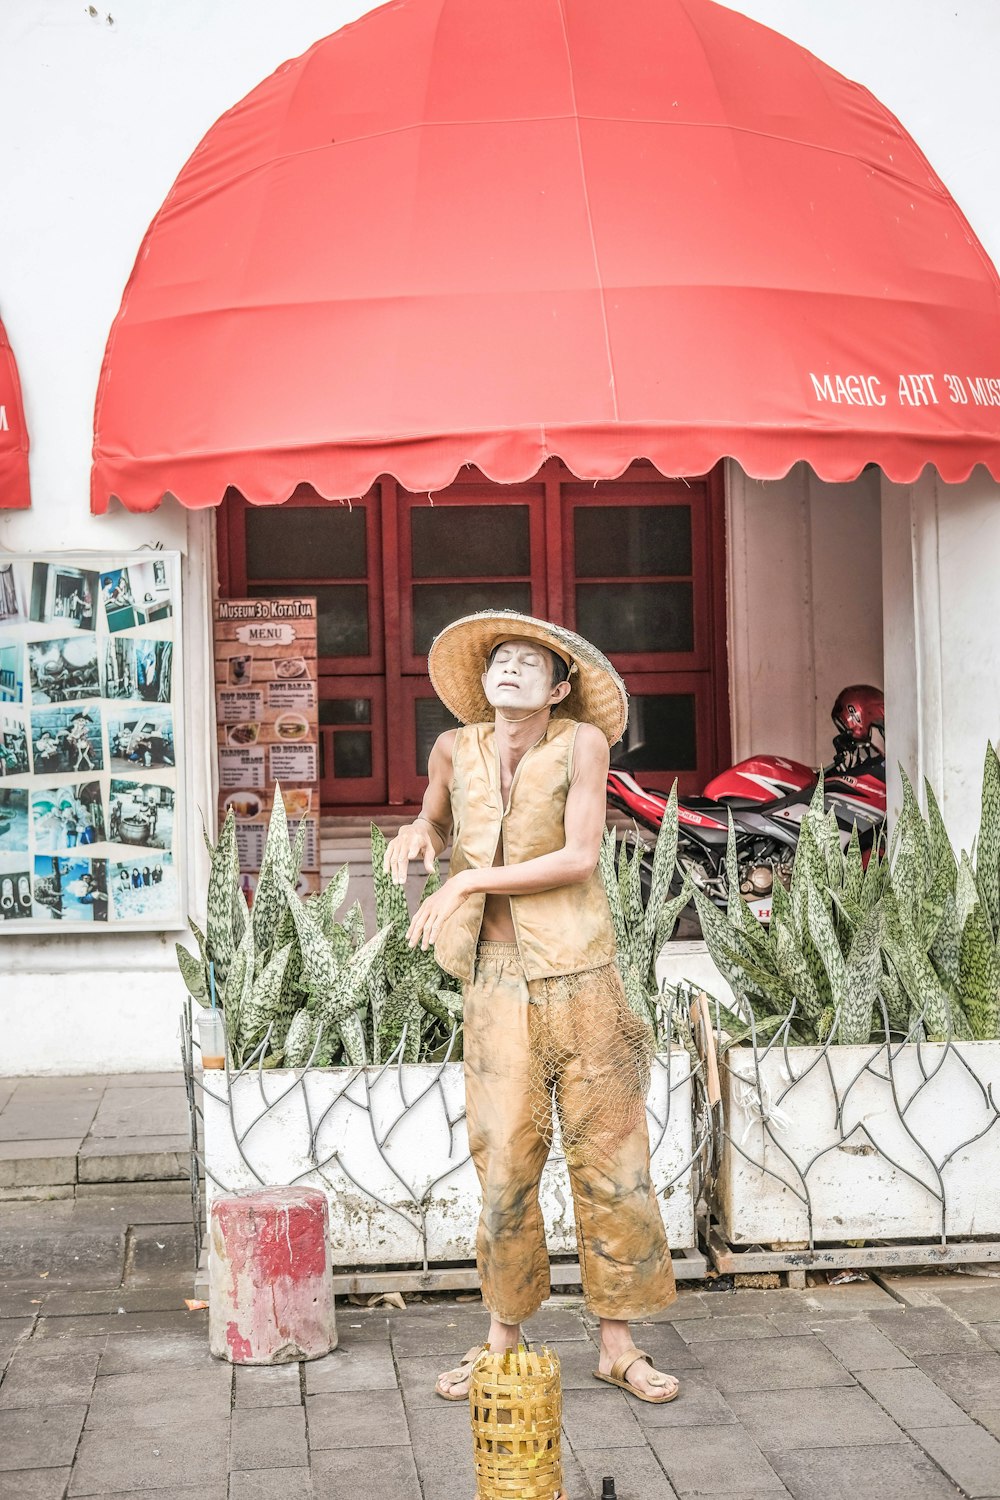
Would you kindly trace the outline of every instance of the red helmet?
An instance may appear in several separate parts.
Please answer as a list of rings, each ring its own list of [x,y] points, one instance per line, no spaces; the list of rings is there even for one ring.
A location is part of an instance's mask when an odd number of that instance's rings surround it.
[[[838,696],[832,710],[832,718],[838,729],[857,743],[867,742],[871,737],[872,730],[877,728],[884,737],[885,721],[884,697],[882,689],[869,685],[860,684],[845,688]]]

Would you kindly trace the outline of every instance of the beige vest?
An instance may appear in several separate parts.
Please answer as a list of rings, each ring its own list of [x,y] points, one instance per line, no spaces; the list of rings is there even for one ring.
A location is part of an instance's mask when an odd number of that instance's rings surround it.
[[[514,775],[506,810],[500,792],[500,762],[493,723],[466,726],[456,733],[451,794],[453,825],[452,872],[493,866],[498,840],[502,840],[504,864],[515,865],[565,846],[564,816],[578,722],[565,718],[551,719],[543,740],[525,754]],[[598,869],[583,883],[509,898],[519,954],[526,979],[531,980],[595,969],[615,960],[615,942],[608,902]],[[473,979],[476,950],[485,907],[485,893],[470,895],[444,925],[435,945],[436,958],[444,969],[463,981]]]

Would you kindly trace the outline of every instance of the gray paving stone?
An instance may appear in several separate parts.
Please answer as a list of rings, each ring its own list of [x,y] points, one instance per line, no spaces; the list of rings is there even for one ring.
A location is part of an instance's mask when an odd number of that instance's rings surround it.
[[[873,1370],[859,1372],[858,1379],[864,1387],[887,1412],[898,1425],[909,1431],[916,1427],[968,1425],[970,1417],[954,1402],[922,1370],[910,1368],[891,1370]]]
[[[731,1395],[728,1399],[733,1412],[765,1454],[815,1445],[819,1439],[827,1447],[854,1446],[899,1442],[902,1436],[900,1430],[867,1394],[859,1388],[826,1387],[812,1390],[755,1392]]]
[[[309,1444],[311,1449],[348,1448],[370,1448],[405,1444],[409,1438],[401,1395],[397,1391],[380,1390],[366,1393],[342,1392],[316,1395],[307,1398]]]
[[[889,1338],[865,1318],[817,1322],[812,1325],[815,1334],[846,1369],[852,1371],[900,1368],[911,1365],[911,1361]]]
[[[89,1315],[41,1316],[34,1337],[39,1338],[93,1336],[103,1334],[132,1337],[143,1335],[168,1335],[199,1340],[207,1346],[207,1311],[190,1312],[183,1310],[139,1312],[123,1316],[116,1313]]]
[[[533,1347],[544,1342],[583,1340],[589,1337],[588,1330],[583,1320],[582,1303],[574,1307],[559,1307],[546,1304],[524,1325],[524,1332]]]
[[[419,1412],[425,1409],[438,1409],[442,1404],[442,1399],[435,1394],[434,1385],[443,1368],[440,1356],[426,1355],[418,1357],[397,1360],[399,1381],[407,1411]]]
[[[961,1489],[972,1500],[996,1495],[1000,1490],[1000,1441],[979,1427],[936,1427],[913,1430],[912,1437]]]
[[[306,1438],[305,1412],[302,1407],[285,1405],[271,1408],[239,1409],[232,1413],[230,1445],[230,1467],[235,1470],[302,1467],[309,1463]]]
[[[70,1230],[36,1234],[25,1231],[11,1233],[0,1226],[0,1280],[24,1281],[44,1275],[59,1279],[70,1277],[77,1281],[102,1277],[104,1286],[120,1282],[124,1262],[125,1240],[124,1230],[97,1235],[91,1232]]]
[[[62,1468],[72,1464],[86,1412],[86,1406],[82,1404],[55,1406],[40,1406],[26,1410],[13,1409],[0,1412],[0,1471],[45,1468]]]
[[[689,1343],[674,1326],[668,1323],[633,1323],[630,1328],[637,1347],[646,1350],[657,1367],[671,1373],[700,1366],[700,1342]]]
[[[937,1297],[965,1321],[974,1324],[983,1322],[992,1323],[1000,1322],[1000,1284],[981,1286],[969,1285],[972,1278],[955,1278],[966,1283],[960,1288],[948,1285],[937,1292]]]
[[[185,1331],[175,1330],[165,1333],[153,1331],[111,1335],[107,1339],[99,1370],[100,1375],[135,1374],[165,1366],[174,1366],[190,1368],[219,1368],[219,1362],[213,1359],[208,1349],[207,1326],[202,1324]]]
[[[0,1116],[0,1141],[41,1140],[83,1140],[95,1116],[100,1096],[52,1095],[44,1099],[40,1096],[22,1098],[19,1090]]]
[[[46,1346],[49,1352],[39,1357],[16,1355],[0,1387],[0,1408],[21,1408],[42,1405],[62,1405],[89,1402],[100,1355],[95,1351],[75,1353],[51,1352],[51,1346]]]
[[[724,1297],[729,1294],[705,1294],[692,1288],[680,1286],[675,1301],[662,1311],[651,1316],[649,1321],[677,1323],[697,1319],[706,1318],[711,1315],[711,1308],[716,1297]]]
[[[151,1280],[158,1283],[172,1272],[182,1274],[190,1288],[192,1272],[192,1232],[190,1224],[164,1224],[135,1226],[130,1236],[130,1251],[127,1269],[128,1284],[138,1284]],[[176,1307],[182,1305],[179,1298]]]
[[[989,1352],[982,1354],[958,1354],[921,1357],[918,1363],[938,1386],[968,1411],[975,1407],[1000,1407],[1000,1354]]]
[[[675,1500],[676,1492],[666,1477],[658,1461],[648,1448],[604,1447],[574,1450],[574,1455],[585,1475],[595,1496],[600,1496],[602,1476],[610,1475],[615,1478],[617,1491],[621,1500]],[[576,1494],[571,1491],[571,1500],[577,1500]]]
[[[809,1287],[804,1294],[807,1304],[827,1316],[832,1311],[882,1311],[888,1313],[898,1306],[893,1297],[873,1281],[848,1283],[838,1286],[826,1284]]]
[[[116,1489],[113,1493],[113,1500],[227,1500],[228,1481],[216,1482],[218,1483],[162,1487],[158,1485],[151,1489],[121,1491]],[[107,1491],[94,1492],[102,1497],[109,1495]],[[75,1491],[69,1493],[75,1497]]]
[[[779,1334],[770,1322],[759,1314],[711,1316],[705,1321],[692,1320],[681,1323],[678,1328],[681,1337],[689,1344],[711,1341],[720,1341],[779,1338]]]
[[[1000,1322],[996,1323],[978,1323],[975,1328],[983,1340],[993,1348],[1000,1351]]]
[[[638,1402],[624,1396],[640,1425],[646,1430],[665,1428],[682,1428],[733,1424],[736,1420],[733,1410],[720,1393],[709,1375],[701,1370],[680,1371],[681,1392],[674,1401],[660,1405]]]
[[[470,1434],[469,1410],[468,1405],[439,1403],[438,1408],[421,1411],[410,1430],[413,1457],[427,1497],[458,1482],[465,1486],[465,1493],[460,1500],[470,1500],[475,1490],[474,1470]]]
[[[738,1288],[732,1292],[712,1294],[711,1301],[712,1315],[733,1315],[758,1314],[766,1317],[777,1312],[788,1315],[798,1311],[809,1312],[808,1292],[783,1287],[775,1290]]]
[[[682,1495],[725,1495],[728,1499],[736,1488],[783,1493],[784,1486],[760,1450],[740,1425],[727,1427],[686,1428],[680,1441],[674,1434],[661,1430],[650,1431],[647,1438],[675,1489]]]
[[[182,1430],[195,1412],[198,1418],[221,1420],[229,1416],[231,1400],[231,1372],[225,1365],[210,1369],[184,1370],[161,1370],[144,1373],[140,1379],[133,1375],[99,1376],[85,1423],[86,1430],[123,1434],[131,1429],[144,1430],[167,1428]]]
[[[317,1493],[310,1470],[304,1467],[292,1468],[287,1467],[249,1471],[231,1471],[229,1483],[229,1500],[313,1500]]]
[[[872,1320],[904,1353],[913,1358],[925,1355],[961,1353],[967,1351],[983,1351],[986,1347],[974,1329],[964,1322],[950,1309],[942,1307],[908,1308],[902,1317],[894,1315],[887,1321],[876,1313]]]
[[[299,1405],[302,1401],[300,1368],[297,1364],[269,1367],[235,1367],[234,1408],[274,1407],[280,1405]]]
[[[991,1408],[980,1407],[971,1409],[970,1415],[974,1421],[982,1426],[995,1437],[1000,1438],[1000,1407]]]
[[[781,1484],[780,1488],[771,1488],[764,1490],[746,1490],[742,1488],[727,1491],[726,1500],[782,1500],[782,1497],[788,1497],[789,1492],[785,1486]],[[679,1500],[703,1500],[706,1495],[711,1496],[711,1492],[700,1490],[690,1490],[686,1491],[678,1491]]]
[[[183,1134],[188,1130],[188,1107],[184,1088],[175,1086],[135,1088],[123,1088],[113,1082],[104,1091],[90,1127],[90,1136],[94,1138],[121,1138],[134,1139],[138,1137]]]
[[[701,1346],[701,1358],[706,1372],[724,1396],[734,1392],[759,1391],[853,1385],[853,1377],[816,1337],[742,1341],[708,1342]]]
[[[570,1390],[563,1393],[563,1428],[574,1451],[587,1447],[612,1448],[645,1446],[645,1438],[627,1397],[612,1387],[601,1390],[596,1385],[593,1391]]]
[[[770,1460],[795,1500],[856,1500],[876,1495],[879,1500],[959,1500],[954,1486],[920,1450],[908,1443],[873,1446],[814,1447],[769,1454]]]
[[[184,1090],[185,1084],[184,1076],[180,1069],[163,1072],[147,1072],[131,1074],[116,1074],[104,1080],[106,1086],[116,1088],[134,1088],[138,1089],[157,1088],[167,1086],[180,1090]]]
[[[397,1357],[406,1358],[430,1354],[445,1356],[448,1368],[460,1359],[470,1347],[484,1343],[489,1330],[489,1317],[480,1309],[474,1314],[452,1314],[432,1319],[424,1318],[411,1320],[409,1316],[401,1316],[390,1328],[392,1346]]]
[[[352,1486],[362,1494],[364,1489],[357,1481],[378,1478],[378,1494],[390,1500],[421,1500],[421,1492],[415,1463],[409,1446],[358,1448],[313,1452],[311,1460],[311,1468],[316,1495],[324,1497],[349,1495]],[[467,1489],[463,1500],[472,1500],[472,1492]]]
[[[55,1288],[45,1293],[41,1312],[46,1316],[60,1316],[78,1314],[91,1315],[162,1311],[177,1311],[183,1304],[183,1298],[191,1296],[191,1272],[189,1268],[180,1279],[165,1274],[158,1285],[120,1286],[109,1289],[93,1288]]]
[[[59,1468],[24,1470],[3,1473],[3,1486],[6,1493],[17,1500],[63,1500],[72,1470],[68,1468]]]
[[[306,1393],[312,1395],[327,1392],[377,1390],[394,1390],[397,1384],[392,1352],[387,1344],[356,1346],[352,1349],[338,1349],[323,1359],[305,1362]]]
[[[127,1442],[113,1432],[84,1431],[78,1450],[69,1492],[71,1496],[81,1496],[137,1492],[219,1483],[226,1480],[228,1470],[229,1418],[189,1421],[181,1430],[162,1428],[147,1431],[133,1430]]]

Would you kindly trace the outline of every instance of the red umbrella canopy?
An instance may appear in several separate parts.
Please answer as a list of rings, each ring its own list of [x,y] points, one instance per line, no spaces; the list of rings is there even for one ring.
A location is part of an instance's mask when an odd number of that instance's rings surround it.
[[[414,491],[442,489],[469,463],[496,481],[522,481],[555,453],[582,479],[612,478],[640,455],[671,476],[703,472],[729,454],[753,477],[775,478],[803,458],[826,480],[848,480],[874,460],[896,481],[912,480],[928,462],[954,482],[982,461],[1000,478],[1000,286],[994,269],[953,200],[904,129],[873,97],[785,38],[708,0],[396,0],[327,38],[271,76],[213,126],[182,171],[145,238],[108,343],[96,402],[92,506],[103,511],[113,493],[135,510],[151,509],[168,490],[190,507],[217,504],[230,484],[256,503],[280,503],[302,481],[330,498],[362,494],[382,472]]]
[[[4,327],[0,322],[0,508],[21,509],[30,507],[28,459],[29,443],[22,402],[17,366]]]

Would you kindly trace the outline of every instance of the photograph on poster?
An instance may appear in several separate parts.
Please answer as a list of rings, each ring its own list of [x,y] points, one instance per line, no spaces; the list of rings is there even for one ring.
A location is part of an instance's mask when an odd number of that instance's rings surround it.
[[[178,896],[176,872],[171,854],[146,856],[145,852],[137,861],[110,861],[110,889],[114,919],[124,921],[167,915],[177,908]]]
[[[30,770],[27,731],[25,725],[20,717],[0,712],[0,778],[27,774]]]
[[[112,843],[167,850],[172,848],[175,791],[168,787],[126,780],[112,779],[110,785],[110,803],[108,821],[108,838]]]
[[[32,761],[35,774],[100,770],[104,768],[99,709],[63,707],[35,710],[31,717]]]
[[[29,856],[23,854],[0,855],[0,921],[17,921],[30,919],[32,912],[32,899]]]
[[[158,641],[112,635],[105,643],[103,674],[105,697],[111,699],[131,698],[151,702],[169,703],[171,697],[173,644],[169,641]]]
[[[174,767],[175,761],[172,718],[169,708],[116,710],[108,718],[108,735],[111,770],[143,768],[148,769],[162,769]]]
[[[0,704],[9,703],[20,703],[23,698],[23,650],[21,642],[13,637],[0,634]]]
[[[157,560],[112,570],[100,575],[100,587],[109,631],[114,633],[170,618],[173,608],[165,560]]]
[[[102,794],[99,782],[91,781],[31,790],[31,805],[34,848],[37,853],[58,853],[102,841],[106,837]]]
[[[9,562],[0,562],[0,622],[9,623],[23,619],[21,595],[13,563]]]
[[[65,858],[45,855],[34,859],[34,920],[108,922],[107,862],[103,859]]]
[[[16,789],[0,786],[0,854],[12,851],[28,851],[28,789]]]
[[[47,624],[64,624],[80,630],[94,631],[96,625],[96,605],[98,589],[98,573],[69,566],[61,563],[35,562],[33,566],[29,615],[32,621]]]
[[[98,695],[100,691],[96,639],[90,635],[41,641],[29,641],[27,646],[32,697],[35,703],[56,703],[73,701]]]

